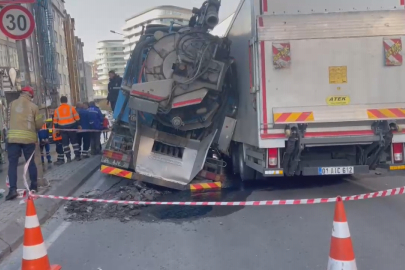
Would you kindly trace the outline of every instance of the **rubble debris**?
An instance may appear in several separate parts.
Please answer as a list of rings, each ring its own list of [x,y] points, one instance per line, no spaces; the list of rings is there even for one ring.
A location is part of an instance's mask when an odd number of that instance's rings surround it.
[[[142,208],[147,207],[146,205],[131,205],[107,204],[88,202],[72,201],[66,204],[65,209],[67,215],[65,219],[68,221],[93,221],[101,219],[110,219],[114,218],[119,220],[122,222],[127,222],[132,220],[141,215]],[[100,199],[113,200],[142,201],[154,201],[163,195],[170,194],[172,191],[159,191],[141,182],[135,182],[127,180],[123,180],[105,192],[95,191],[89,191],[79,197],[84,198]]]

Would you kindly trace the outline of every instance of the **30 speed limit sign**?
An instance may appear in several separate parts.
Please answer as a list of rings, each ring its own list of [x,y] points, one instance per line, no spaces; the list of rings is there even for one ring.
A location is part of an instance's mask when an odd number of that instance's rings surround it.
[[[3,8],[0,12],[0,30],[8,37],[12,39],[18,40],[22,40],[28,38],[33,32],[35,27],[35,23],[34,18],[32,14],[29,10],[24,7],[17,5],[10,5]]]

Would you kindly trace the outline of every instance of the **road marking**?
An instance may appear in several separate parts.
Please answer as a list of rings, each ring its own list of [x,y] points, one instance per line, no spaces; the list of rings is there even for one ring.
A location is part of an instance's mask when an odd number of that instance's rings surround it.
[[[57,227],[51,235],[47,238],[45,242],[47,249],[49,249],[52,245],[63,233],[71,224],[71,222],[67,222],[65,220],[62,224]]]
[[[45,241],[45,243],[47,247],[48,250],[52,245],[63,233],[63,232],[73,223],[64,221],[64,222],[61,223],[54,231]],[[97,183],[93,188],[93,190],[98,190],[104,183],[105,179],[104,177],[104,181],[98,181]]]

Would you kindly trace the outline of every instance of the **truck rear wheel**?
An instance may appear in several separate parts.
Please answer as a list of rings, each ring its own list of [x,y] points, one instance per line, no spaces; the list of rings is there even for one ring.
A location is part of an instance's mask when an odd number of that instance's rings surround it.
[[[238,144],[234,143],[232,143],[231,150],[232,168],[232,172],[234,175],[238,175],[239,173],[239,157]]]
[[[239,162],[239,171],[240,177],[242,181],[254,180],[255,178],[255,170],[247,166],[244,160],[243,144],[239,144],[238,150]]]

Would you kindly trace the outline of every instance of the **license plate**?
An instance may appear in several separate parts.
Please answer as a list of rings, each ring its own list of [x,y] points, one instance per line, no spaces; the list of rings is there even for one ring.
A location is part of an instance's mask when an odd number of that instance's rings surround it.
[[[116,160],[106,157],[102,157],[101,162],[107,164],[112,165],[118,167],[125,168],[129,168],[129,163],[122,161]]]
[[[354,174],[354,167],[350,167],[350,166],[348,167],[322,167],[318,168],[318,174],[321,175],[341,175]]]

